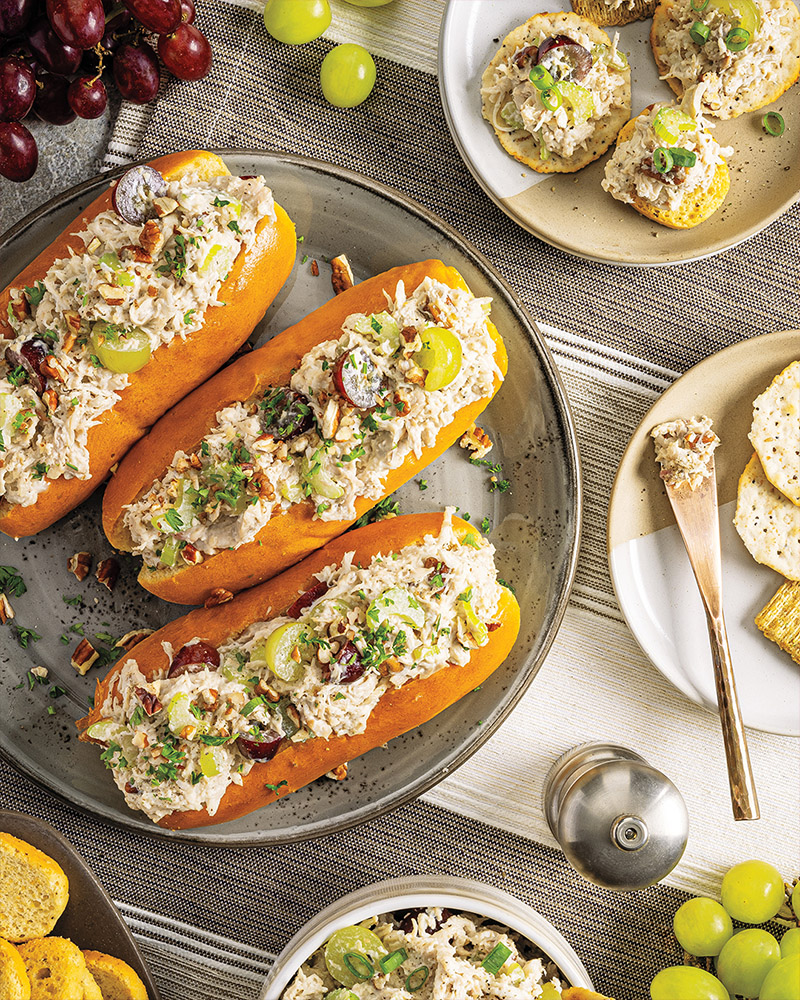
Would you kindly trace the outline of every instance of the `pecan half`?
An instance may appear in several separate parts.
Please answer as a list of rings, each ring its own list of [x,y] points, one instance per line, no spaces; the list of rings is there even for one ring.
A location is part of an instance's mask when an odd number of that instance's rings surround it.
[[[145,222],[139,237],[139,244],[144,251],[152,256],[161,245],[163,241],[162,231],[159,224],[156,220],[150,219]]]
[[[92,558],[91,554],[86,551],[81,551],[73,554],[68,560],[68,569],[76,578],[80,583],[86,578],[91,568]]]
[[[351,287],[355,284],[352,268],[346,255],[342,254],[331,259],[331,270],[332,268],[331,280],[334,293],[339,294]]]
[[[115,648],[121,648],[129,652],[144,639],[153,634],[154,630],[149,628],[142,628],[133,630],[127,633],[115,643]]]
[[[42,394],[42,399],[50,413],[54,413],[58,406],[59,400],[58,395],[53,389],[47,389]]]
[[[204,558],[201,552],[193,545],[187,542],[181,551],[181,555],[186,562],[190,564],[195,565],[202,563]]]
[[[45,375],[59,382],[63,383],[66,378],[66,371],[62,365],[55,356],[51,354],[47,354],[40,366],[40,372]]]
[[[81,640],[71,656],[71,666],[83,677],[100,656],[88,639]]]
[[[162,709],[163,705],[155,695],[142,687],[138,687],[135,692],[140,701],[145,712],[148,716],[152,716]]]
[[[348,763],[344,763],[329,771],[326,776],[337,781],[342,781],[347,778],[348,770]]]
[[[206,599],[204,603],[204,608],[210,608],[224,604],[232,600],[234,595],[228,590],[220,587],[213,590]]]
[[[472,452],[472,457],[478,459],[485,457],[493,447],[493,442],[487,433],[474,423],[465,432],[459,440],[460,446]]]
[[[126,258],[130,258],[137,263],[152,263],[152,258],[151,254],[139,246],[130,244],[121,248],[120,254]]]
[[[18,300],[10,302],[10,309],[15,318],[20,322],[27,318],[30,314],[30,309],[27,301],[24,297]]]
[[[109,557],[99,562],[95,573],[96,579],[110,591],[112,591],[117,581],[120,570],[119,562],[113,557]]]
[[[3,625],[16,616],[11,605],[6,595],[3,592],[0,596],[0,621]]]

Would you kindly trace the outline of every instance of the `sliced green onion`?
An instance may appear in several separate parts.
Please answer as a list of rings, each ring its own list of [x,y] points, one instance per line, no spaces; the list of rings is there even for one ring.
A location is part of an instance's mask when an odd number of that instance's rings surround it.
[[[693,41],[702,46],[706,43],[710,35],[710,27],[701,21],[695,21],[690,28],[690,35]]]
[[[729,50],[735,52],[742,51],[749,43],[751,39],[750,31],[740,26],[731,29],[725,37],[725,44]]]
[[[762,126],[767,133],[776,137],[782,136],[785,130],[785,122],[783,116],[777,112],[771,111],[762,116]]]
[[[562,106],[563,100],[562,96],[557,89],[548,89],[541,91],[541,98],[543,106],[547,109],[553,111]]]
[[[670,150],[663,147],[658,147],[653,154],[653,161],[654,169],[660,173],[666,173],[670,171],[674,164],[673,158]]]
[[[538,90],[542,91],[551,89],[555,83],[554,79],[547,69],[540,65],[534,65],[530,71],[529,75],[529,79]]]
[[[413,970],[405,980],[405,988],[410,992],[416,992],[420,990],[428,979],[430,972],[429,968],[424,965]]]
[[[674,165],[684,167],[692,167],[696,164],[697,156],[695,152],[681,147],[674,147],[669,150]]]
[[[403,964],[408,957],[406,949],[401,948],[380,959],[379,964],[384,974],[389,974]]]
[[[499,942],[492,950],[482,963],[482,967],[492,974],[497,974],[511,954],[511,949]]]
[[[371,978],[375,975],[375,969],[371,962],[364,956],[357,952],[348,952],[342,957],[347,968],[354,977],[359,981],[365,981]],[[357,964],[361,968],[356,968]]]

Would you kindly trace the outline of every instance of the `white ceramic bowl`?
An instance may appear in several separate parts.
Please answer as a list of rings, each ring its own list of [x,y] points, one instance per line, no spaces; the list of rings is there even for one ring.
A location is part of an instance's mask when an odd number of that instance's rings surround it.
[[[400,912],[418,907],[439,906],[455,912],[467,912],[485,916],[517,932],[543,951],[559,968],[570,985],[593,989],[588,973],[575,952],[561,934],[541,915],[505,891],[477,881],[440,876],[416,876],[392,879],[367,886],[343,897],[327,907],[305,925],[290,941],[278,957],[261,993],[261,1000],[279,1000],[301,965],[313,955],[335,930],[384,913]]]

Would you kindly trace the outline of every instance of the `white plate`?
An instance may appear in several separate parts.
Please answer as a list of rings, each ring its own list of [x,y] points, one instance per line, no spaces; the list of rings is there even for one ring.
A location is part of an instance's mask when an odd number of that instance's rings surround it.
[[[711,219],[692,230],[670,230],[640,216],[631,208],[613,199],[599,187],[608,153],[576,174],[540,174],[513,159],[502,149],[491,126],[481,115],[480,82],[484,70],[507,34],[534,14],[571,9],[568,0],[449,0],[442,24],[439,45],[439,76],[441,97],[450,130],[464,162],[488,195],[512,220],[546,242],[573,255],[608,263],[651,265],[685,262],[716,254],[761,231],[800,196],[800,174],[795,167],[800,157],[800,88],[795,87],[771,106],[787,119],[784,137],[770,142],[760,125],[763,110],[715,126],[718,141],[737,150],[730,160],[732,184],[722,208]],[[619,32],[619,49],[628,55],[632,69],[632,109],[635,116],[651,103],[671,100],[674,96],[667,84],[659,80],[649,43],[650,19],[617,28],[605,28],[610,37]]]
[[[732,524],[738,478],[752,451],[747,436],[752,416],[752,401],[781,369],[800,356],[800,330],[763,335],[734,345],[697,364],[668,389],[650,410],[631,439],[621,462],[610,501],[608,526],[609,560],[615,591],[627,622],[646,654],[667,679],[696,703],[716,712],[716,698],[705,616],[689,562],[659,477],[649,433],[654,425],[666,419],[702,413],[710,415],[723,443],[716,455],[720,512],[724,607],[740,705],[746,726],[782,735],[800,736],[800,667],[755,627],[754,618],[784,581],[780,575],[752,560]]]

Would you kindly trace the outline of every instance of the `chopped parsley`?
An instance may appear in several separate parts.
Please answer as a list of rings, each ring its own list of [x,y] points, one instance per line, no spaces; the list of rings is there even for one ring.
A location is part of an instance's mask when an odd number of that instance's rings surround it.
[[[71,597],[67,597],[66,595],[62,595],[62,599],[65,604],[72,606],[78,607],[83,605],[83,599],[81,596]]]
[[[187,325],[191,324],[193,315],[196,313],[196,309],[193,308],[188,310],[184,314],[184,323]]]
[[[37,642],[41,639],[41,635],[32,629],[17,625],[11,625],[15,632],[17,641],[22,648],[28,648],[29,644]]]
[[[420,479],[416,481],[421,492],[428,488],[428,483],[427,479]]]
[[[273,791],[276,795],[279,794],[279,789],[282,787],[287,786],[288,782],[284,779],[277,784],[265,783],[264,787]]]
[[[32,479],[37,480],[42,480],[47,473],[49,466],[43,462],[37,462],[34,467],[34,471],[32,474]]]
[[[142,724],[145,720],[145,715],[143,707],[141,705],[137,705],[132,714],[129,720],[129,726],[135,728]]]
[[[0,591],[12,596],[19,597],[23,595],[27,589],[25,584],[21,576],[15,568],[11,566],[0,566]]]
[[[491,530],[491,523],[488,516],[485,516],[482,521],[480,526],[482,533],[489,533]]]
[[[8,372],[6,376],[9,382],[16,387],[18,387],[28,381],[28,375],[25,369],[20,365]]]
[[[40,279],[33,287],[28,286],[24,286],[24,291],[29,303],[33,306],[38,306],[41,302],[44,296],[46,290],[43,283]]]
[[[236,234],[241,235],[241,230],[239,224],[234,220],[228,221],[227,227]]]
[[[359,517],[352,526],[352,530],[378,521],[396,516],[400,513],[400,508],[399,503],[392,494],[391,496],[381,499],[372,509]]]

